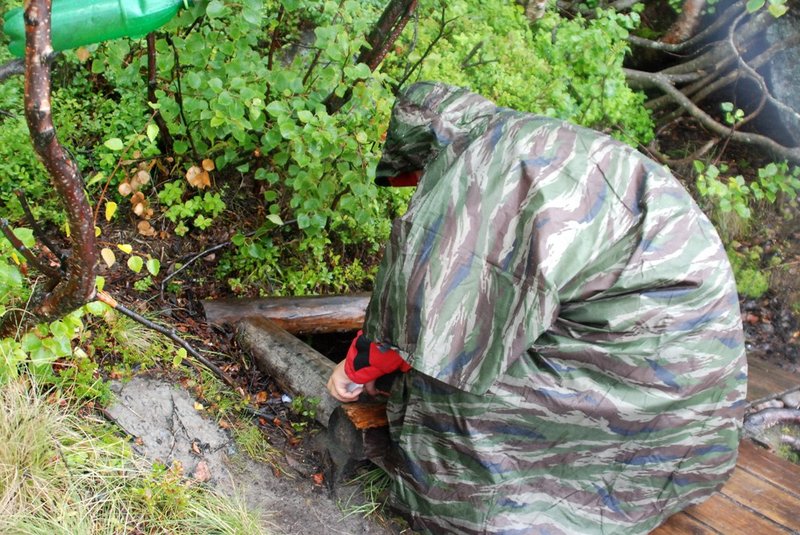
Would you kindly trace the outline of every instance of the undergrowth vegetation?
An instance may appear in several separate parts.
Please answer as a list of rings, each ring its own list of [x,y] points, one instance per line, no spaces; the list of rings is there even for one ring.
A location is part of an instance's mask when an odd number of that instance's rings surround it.
[[[259,522],[241,503],[217,496],[201,486],[187,482],[177,464],[169,468],[160,465],[150,466],[134,457],[127,442],[108,426],[86,414],[61,409],[38,392],[35,384],[19,379],[0,385],[0,451],[0,532],[23,534],[68,534],[155,533],[189,534],[206,533],[238,535],[244,533],[262,533]]]
[[[411,191],[374,186],[373,178],[395,93],[415,81],[432,79],[468,87],[504,106],[552,116],[604,131],[634,146],[649,142],[654,128],[641,96],[626,85],[621,66],[629,47],[625,37],[639,25],[637,9],[628,14],[599,10],[592,18],[563,18],[553,9],[533,23],[513,1],[421,0],[412,19],[377,70],[355,61],[386,1],[209,0],[184,11],[156,34],[155,102],[148,102],[148,52],[145,39],[122,39],[61,53],[53,65],[53,108],[58,137],[79,164],[93,206],[103,259],[100,269],[110,288],[144,302],[157,299],[169,265],[172,275],[185,268],[186,284],[175,278],[161,289],[176,303],[190,284],[199,284],[185,258],[170,258],[169,243],[176,235],[202,248],[217,243],[227,246],[213,259],[216,282],[241,295],[301,295],[368,290],[393,218],[404,212]],[[184,483],[179,467],[143,469],[133,460],[125,444],[100,423],[45,402],[46,396],[68,404],[109,402],[108,376],[125,377],[137,369],[178,364],[184,357],[160,337],[95,301],[60,319],[0,341],[0,443],[14,446],[0,449],[0,531],[27,533],[147,533],[152,525],[173,533],[257,533],[257,526],[240,508]],[[23,113],[23,80],[18,76],[0,85],[0,206],[18,238],[30,249],[38,249],[15,190],[21,190],[56,244],[69,232],[61,207],[32,148]],[[754,209],[797,197],[799,171],[782,164],[768,164],[749,181],[714,164],[697,164],[699,199],[730,245],[747,233]],[[25,311],[40,279],[5,239],[0,239],[0,318],[11,310]],[[760,251],[730,246],[729,250],[743,295],[759,296],[769,288]],[[219,382],[202,375],[193,381],[220,418],[240,410],[243,402],[222,392]],[[255,427],[236,424],[232,430],[244,451],[268,463],[276,456]],[[315,410],[313,400],[298,400],[292,427],[301,432]],[[331,95],[349,98],[341,110],[327,111]],[[23,3],[18,0],[0,0],[0,14]],[[12,58],[2,45],[0,64]],[[156,125],[157,114],[165,121],[166,132]]]

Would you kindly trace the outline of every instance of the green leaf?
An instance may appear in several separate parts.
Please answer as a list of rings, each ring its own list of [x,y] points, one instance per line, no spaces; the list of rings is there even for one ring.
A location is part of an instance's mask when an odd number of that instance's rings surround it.
[[[146,263],[146,268],[149,273],[154,276],[157,276],[160,270],[161,265],[159,260],[154,258],[149,258]]]
[[[771,3],[768,7],[768,11],[773,17],[777,18],[783,16],[788,11],[788,7],[785,4]]]
[[[284,224],[282,219],[281,219],[279,215],[275,214],[270,214],[266,216],[268,220],[278,226],[282,226]]]
[[[140,256],[135,255],[128,258],[127,264],[129,268],[136,273],[140,272],[143,266],[144,262]]]
[[[103,143],[108,148],[113,151],[121,151],[124,147],[123,141],[119,138],[110,138]]]
[[[147,136],[150,141],[150,142],[154,142],[157,137],[159,133],[159,131],[158,126],[152,123],[150,123],[147,127],[146,132]]]
[[[226,10],[225,5],[222,1],[218,0],[211,0],[206,9],[206,13],[209,18],[218,18],[224,15]]]
[[[763,7],[765,3],[765,0],[749,0],[746,4],[746,8],[749,13],[753,13],[757,11]]]
[[[314,116],[310,111],[306,110],[301,110],[297,112],[298,118],[301,122],[305,123],[309,123],[312,120]]]
[[[185,348],[178,348],[173,359],[172,363],[174,367],[179,367],[184,359],[187,357],[187,352]]]

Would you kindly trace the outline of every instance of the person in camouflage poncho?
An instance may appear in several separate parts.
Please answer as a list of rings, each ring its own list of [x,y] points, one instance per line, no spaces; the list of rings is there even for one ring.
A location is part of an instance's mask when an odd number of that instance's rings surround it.
[[[633,534],[649,532],[670,515],[709,496],[725,482],[735,464],[746,386],[746,365],[736,289],[726,254],[713,227],[678,181],[661,166],[605,135],[560,121],[502,108],[466,90],[435,83],[418,83],[402,93],[395,106],[377,175],[378,184],[409,171],[424,170],[406,215],[395,221],[367,311],[364,336],[395,348],[412,369],[393,385],[387,408],[398,467],[393,479],[393,501],[421,530],[439,534]]]

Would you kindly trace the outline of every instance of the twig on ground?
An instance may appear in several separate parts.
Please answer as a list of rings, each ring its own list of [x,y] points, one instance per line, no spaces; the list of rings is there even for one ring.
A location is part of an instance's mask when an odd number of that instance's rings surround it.
[[[192,257],[184,264],[162,280],[160,288],[160,296],[163,301],[164,298],[164,293],[166,285],[170,280],[190,266],[193,263],[197,260],[203,257],[213,253],[230,245],[232,243],[229,239],[228,241],[215,245],[196,254]]]
[[[111,295],[104,291],[97,292],[98,299],[126,316],[166,336],[171,340],[183,348],[193,357],[204,366],[212,372],[234,391],[238,391],[239,387],[235,381],[217,366],[201,354],[172,330],[151,321],[139,314],[118,303]]]

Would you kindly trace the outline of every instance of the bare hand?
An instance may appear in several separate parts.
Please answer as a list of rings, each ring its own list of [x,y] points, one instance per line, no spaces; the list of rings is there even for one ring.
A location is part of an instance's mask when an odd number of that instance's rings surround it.
[[[328,390],[331,396],[342,402],[352,402],[357,400],[363,389],[363,385],[356,385],[348,377],[344,369],[345,362],[341,361],[334,369],[327,383]]]

